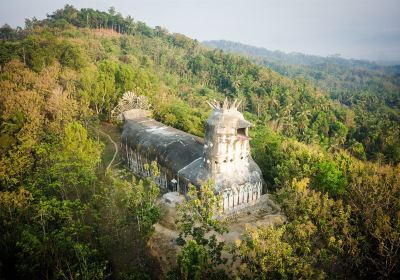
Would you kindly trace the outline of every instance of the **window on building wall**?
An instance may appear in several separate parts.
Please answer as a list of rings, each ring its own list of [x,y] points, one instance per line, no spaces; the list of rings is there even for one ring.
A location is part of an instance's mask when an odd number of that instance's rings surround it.
[[[246,128],[238,128],[237,131],[237,135],[246,136]]]

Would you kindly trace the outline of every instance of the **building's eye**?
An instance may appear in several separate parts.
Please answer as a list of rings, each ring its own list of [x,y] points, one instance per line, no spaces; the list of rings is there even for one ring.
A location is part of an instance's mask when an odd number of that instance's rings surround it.
[[[230,159],[230,162],[233,162],[233,159]]]
[[[225,163],[228,161],[226,160],[222,161]]]
[[[247,136],[246,135],[246,129],[244,128],[238,128],[237,131],[237,135]]]
[[[243,159],[243,156],[240,158]]]
[[[215,161],[215,164],[218,164],[218,161]]]

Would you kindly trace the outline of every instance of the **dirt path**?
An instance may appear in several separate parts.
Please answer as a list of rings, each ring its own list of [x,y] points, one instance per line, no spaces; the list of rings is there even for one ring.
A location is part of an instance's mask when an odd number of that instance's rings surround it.
[[[112,142],[115,148],[115,151],[113,157],[106,168],[106,172],[110,169],[118,153],[119,149],[117,143],[112,139],[110,135],[106,133],[99,129],[99,132],[107,137],[110,141],[111,142]]]

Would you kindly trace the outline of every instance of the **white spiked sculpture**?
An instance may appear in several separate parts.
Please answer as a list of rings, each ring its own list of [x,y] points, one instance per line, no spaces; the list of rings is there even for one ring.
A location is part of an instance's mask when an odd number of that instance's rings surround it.
[[[226,111],[229,110],[238,110],[239,107],[242,101],[241,99],[237,104],[237,101],[239,100],[235,99],[234,101],[231,105],[226,97],[224,101],[225,102],[219,102],[214,99],[210,102],[211,101],[206,101],[211,108],[213,109]]]
[[[141,95],[137,95],[132,91],[127,91],[129,92],[125,92],[117,105],[111,112],[111,118],[114,119],[121,121],[123,119],[121,115],[125,112],[133,109],[148,110],[152,107],[151,106],[146,96]]]

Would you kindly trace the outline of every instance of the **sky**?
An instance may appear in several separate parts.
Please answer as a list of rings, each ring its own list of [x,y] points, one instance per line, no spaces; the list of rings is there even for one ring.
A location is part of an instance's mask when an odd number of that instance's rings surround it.
[[[0,0],[0,25],[7,23],[14,27],[19,26],[23,27],[25,18],[36,17],[40,19],[67,4],[71,4],[78,8],[90,8],[105,10],[112,6],[124,16],[130,15],[136,20],[142,21],[153,27],[160,26],[167,28],[171,32],[184,34],[199,41],[223,39],[285,52],[299,52],[324,56],[339,54],[343,57],[350,58],[400,62],[400,0],[140,0],[115,0],[111,1],[95,0]]]

